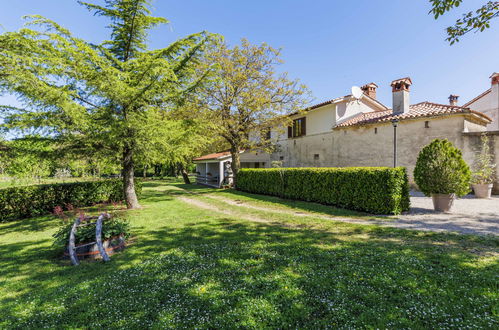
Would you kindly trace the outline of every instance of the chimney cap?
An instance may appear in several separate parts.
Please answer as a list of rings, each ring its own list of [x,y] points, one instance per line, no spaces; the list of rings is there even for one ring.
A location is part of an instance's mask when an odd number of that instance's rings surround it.
[[[452,106],[457,106],[459,95],[452,94],[448,97],[449,101],[449,104]]]
[[[392,81],[391,85],[392,89],[392,92],[406,91],[407,92],[409,91],[409,87],[412,85],[412,81],[411,78],[407,77],[403,78]]]
[[[499,73],[495,72],[490,76],[491,82],[491,84],[494,85],[499,84]]]
[[[376,88],[380,87],[376,84],[377,83],[372,82],[368,83],[362,86],[361,89],[367,88],[370,87]]]
[[[398,84],[402,84],[402,83],[409,86],[412,85],[412,81],[410,77],[407,77],[398,79],[392,81],[390,86],[394,87],[394,86]]]

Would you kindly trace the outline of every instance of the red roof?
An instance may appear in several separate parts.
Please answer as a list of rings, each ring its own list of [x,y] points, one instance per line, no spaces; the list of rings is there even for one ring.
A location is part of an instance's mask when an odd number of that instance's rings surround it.
[[[336,127],[340,127],[359,126],[376,123],[389,122],[394,119],[401,120],[447,115],[458,114],[472,114],[476,115],[486,122],[491,122],[492,120],[484,114],[480,112],[474,111],[464,107],[439,104],[428,102],[423,102],[410,106],[410,111],[404,114],[394,115],[392,110],[362,113],[348,120],[337,125]]]
[[[209,160],[213,160],[223,158],[229,156],[230,156],[230,151],[222,151],[224,152],[213,153],[201,156],[193,159],[194,161]]]

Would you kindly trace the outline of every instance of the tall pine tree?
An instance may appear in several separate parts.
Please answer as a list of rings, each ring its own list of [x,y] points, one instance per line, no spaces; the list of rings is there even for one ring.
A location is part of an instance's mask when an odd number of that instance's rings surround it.
[[[74,36],[66,29],[54,22],[41,16],[29,16],[26,27],[16,32],[8,32],[0,35],[0,92],[14,93],[24,107],[1,106],[5,128],[26,133],[35,131],[55,138],[63,142],[65,146],[107,153],[109,158],[120,158],[127,208],[140,208],[135,191],[134,180],[134,159],[150,153],[159,153],[164,146],[163,141],[175,140],[175,134],[183,134],[172,129],[170,113],[184,97],[203,82],[206,74],[197,64],[205,48],[218,37],[205,32],[194,34],[179,40],[165,48],[148,51],[147,40],[149,30],[168,21],[164,18],[151,16],[150,0],[105,0],[104,6],[83,2],[78,2],[94,13],[110,19],[110,39],[97,46]]]

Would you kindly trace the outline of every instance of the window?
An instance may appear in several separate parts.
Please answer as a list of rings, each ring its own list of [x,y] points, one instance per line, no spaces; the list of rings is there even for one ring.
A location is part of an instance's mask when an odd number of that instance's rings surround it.
[[[375,128],[374,130],[374,134],[377,134],[378,130],[378,128]]]
[[[279,158],[281,161],[284,160],[284,156],[280,156]]]
[[[306,117],[302,117],[294,120],[292,126],[288,127],[288,138],[295,137],[305,136],[306,134]]]
[[[430,126],[429,125],[429,121],[425,121],[425,128],[429,128]]]
[[[261,138],[262,138],[267,141],[271,139],[271,128],[270,127],[262,129],[261,133],[259,134],[261,134]]]
[[[320,156],[319,154],[314,154],[314,160],[319,160]]]

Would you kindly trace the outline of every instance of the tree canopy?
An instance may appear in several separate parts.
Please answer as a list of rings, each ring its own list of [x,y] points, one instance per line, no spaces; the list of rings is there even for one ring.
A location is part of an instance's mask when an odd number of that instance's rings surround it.
[[[499,17],[499,1],[487,1],[486,3],[474,11],[466,12],[461,18],[457,20],[453,26],[449,26],[446,30],[448,35],[447,40],[451,45],[459,41],[462,36],[472,31],[477,32],[483,32],[485,29],[490,28],[490,24],[493,19]],[[432,7],[429,13],[433,14],[435,19],[436,19],[448,12],[458,7],[462,4],[463,0],[430,0]]]
[[[150,29],[167,22],[165,18],[150,16],[150,0],[106,0],[104,6],[83,2],[79,2],[94,13],[110,19],[110,39],[96,45],[74,36],[69,30],[42,16],[29,16],[25,27],[15,32],[7,32],[0,35],[0,92],[14,93],[22,103],[23,107],[1,106],[5,121],[2,127],[27,134],[35,132],[56,139],[68,149],[74,149],[105,154],[110,158],[120,159],[125,188],[126,201],[129,208],[139,207],[134,188],[134,159],[151,157],[165,152],[165,141],[172,141],[185,133],[179,130],[179,123],[172,123],[172,111],[178,107],[186,96],[201,85],[207,74],[198,65],[204,50],[219,37],[205,32],[196,33],[181,39],[162,49],[151,50],[147,49],[147,36]]]
[[[200,105],[215,124],[213,128],[217,134],[225,140],[230,147],[232,158],[232,170],[235,176],[240,168],[239,151],[245,149],[252,149],[256,148],[265,149],[272,145],[269,140],[268,132],[272,128],[277,130],[282,129],[288,124],[289,118],[285,115],[301,110],[307,101],[308,92],[305,86],[300,84],[295,80],[290,80],[286,73],[277,73],[277,65],[282,63],[280,56],[280,50],[275,49],[264,43],[260,45],[253,45],[243,38],[240,46],[230,47],[225,43],[218,44],[208,50],[204,58],[205,66],[215,64],[211,81],[201,90]]]

